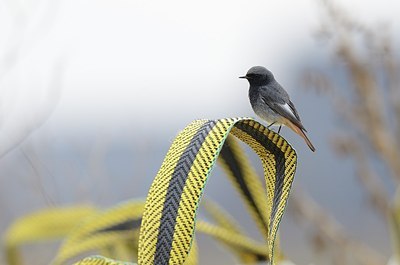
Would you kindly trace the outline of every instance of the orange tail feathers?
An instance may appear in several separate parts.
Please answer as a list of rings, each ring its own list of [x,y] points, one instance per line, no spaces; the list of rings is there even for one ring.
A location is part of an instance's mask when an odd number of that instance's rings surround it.
[[[287,125],[296,133],[303,138],[308,146],[311,150],[311,151],[315,152],[316,149],[315,148],[309,139],[304,131],[300,128],[293,124],[294,123],[289,122]]]

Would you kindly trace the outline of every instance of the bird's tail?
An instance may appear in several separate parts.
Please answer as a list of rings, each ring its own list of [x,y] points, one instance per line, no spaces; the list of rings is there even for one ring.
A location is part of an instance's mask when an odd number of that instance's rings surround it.
[[[315,152],[316,149],[315,148],[307,136],[304,130],[298,127],[292,123],[290,122],[288,125],[293,131],[303,138],[308,146],[311,150],[311,151]]]

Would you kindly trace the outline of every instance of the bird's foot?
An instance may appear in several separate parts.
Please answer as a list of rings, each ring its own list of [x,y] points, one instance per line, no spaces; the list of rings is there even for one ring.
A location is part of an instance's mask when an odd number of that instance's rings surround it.
[[[269,128],[275,124],[275,122],[274,122],[273,122],[266,127],[269,129],[271,129]]]

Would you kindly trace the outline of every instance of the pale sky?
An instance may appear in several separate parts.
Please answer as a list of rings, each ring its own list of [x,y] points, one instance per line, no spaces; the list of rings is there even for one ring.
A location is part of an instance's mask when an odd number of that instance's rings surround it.
[[[239,116],[253,116],[247,97],[248,84],[236,77],[243,74],[253,65],[263,65],[272,70],[279,81],[296,97],[295,81],[299,74],[294,62],[302,51],[317,47],[312,35],[318,27],[318,21],[322,14],[317,1],[308,0],[252,1],[150,1],[49,0],[45,1],[0,1],[0,30],[4,38],[0,38],[0,100],[0,151],[7,148],[8,144],[22,138],[45,120],[53,112],[45,127],[56,130],[62,127],[78,130],[81,126],[101,128],[136,122],[144,123],[143,130],[150,129],[150,120],[181,127],[194,119]],[[354,1],[343,1],[343,6],[357,17],[368,22],[381,21],[391,21],[394,33],[399,30],[399,20],[396,11],[400,9],[399,1]]]

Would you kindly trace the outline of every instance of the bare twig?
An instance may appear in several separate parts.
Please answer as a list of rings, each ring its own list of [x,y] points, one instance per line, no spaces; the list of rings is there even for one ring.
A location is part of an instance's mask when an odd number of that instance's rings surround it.
[[[35,157],[31,155],[29,155],[21,146],[20,150],[23,155],[31,167],[34,172],[34,174],[37,178],[36,182],[42,195],[46,202],[48,206],[55,206],[55,204],[51,197],[47,192],[45,186],[44,187],[45,180],[44,182],[43,177],[39,169],[38,164]]]
[[[3,79],[32,49],[41,35],[48,33],[54,19],[58,6],[59,1],[46,1],[35,2],[35,5],[45,5],[44,9],[35,9],[31,12],[26,11],[29,9],[24,8],[25,3],[18,1],[5,1],[8,6],[8,10],[12,15],[10,20],[13,27],[10,34],[6,39],[8,40],[2,48],[3,52],[0,55],[0,91],[4,93],[7,88],[4,84]],[[0,158],[19,145],[24,140],[35,130],[41,126],[50,116],[58,102],[61,90],[61,83],[65,62],[63,58],[54,62],[53,71],[53,75],[46,92],[46,97],[40,99],[40,103],[37,104],[40,108],[37,116],[32,119],[27,119],[21,128],[15,128],[15,120],[21,120],[21,117],[14,117],[22,114],[10,113],[4,109],[5,102],[9,103],[9,99],[6,95],[2,94],[0,98]],[[32,28],[29,22],[32,20],[37,20],[39,11],[44,13],[39,14],[40,22],[37,26]],[[16,95],[14,90],[10,90],[11,95]],[[15,111],[19,106],[13,106]],[[5,123],[10,120],[9,124]],[[20,93],[24,96],[24,93]]]

